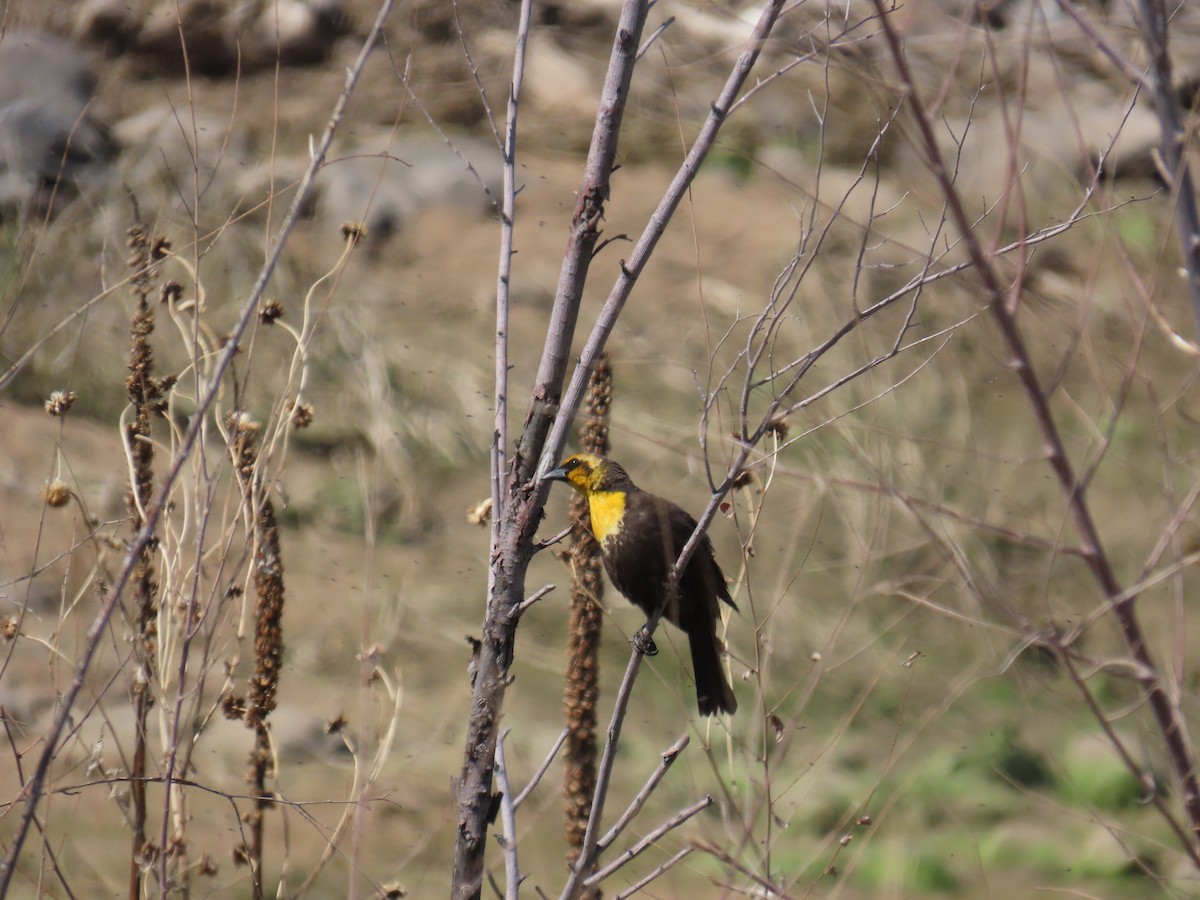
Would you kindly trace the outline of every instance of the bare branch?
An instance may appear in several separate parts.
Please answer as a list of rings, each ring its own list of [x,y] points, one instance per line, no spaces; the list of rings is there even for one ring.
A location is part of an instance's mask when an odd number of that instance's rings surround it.
[[[496,746],[496,781],[499,794],[500,811],[503,833],[499,840],[503,849],[505,864],[505,900],[517,900],[522,879],[519,869],[515,812],[516,805],[511,794],[504,751],[504,740],[508,733],[507,731],[498,738]]]
[[[691,738],[685,733],[662,755],[660,763],[648,780],[613,826],[597,843],[597,852],[603,852],[620,835],[625,828],[641,810],[647,800],[679,755],[687,746]]]
[[[637,895],[648,885],[662,876],[694,851],[695,847],[689,846],[679,851],[659,866],[625,890],[614,895],[614,900],[620,900]]]
[[[513,802],[514,808],[519,808],[522,803],[537,786],[548,770],[566,740],[568,731],[565,727],[555,741],[546,757],[523,790],[517,795]]]
[[[619,855],[613,862],[596,872],[585,881],[585,886],[594,886],[629,862],[668,833],[679,827],[698,813],[712,805],[713,799],[710,795],[705,797],[682,810],[665,822],[651,831],[633,846]]]

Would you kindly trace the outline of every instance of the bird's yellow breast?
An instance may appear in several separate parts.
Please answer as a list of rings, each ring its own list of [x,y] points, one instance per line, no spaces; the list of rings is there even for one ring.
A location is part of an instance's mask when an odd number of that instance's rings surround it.
[[[602,544],[620,530],[626,507],[626,497],[624,491],[601,491],[589,493],[589,507],[593,534],[598,542]]]

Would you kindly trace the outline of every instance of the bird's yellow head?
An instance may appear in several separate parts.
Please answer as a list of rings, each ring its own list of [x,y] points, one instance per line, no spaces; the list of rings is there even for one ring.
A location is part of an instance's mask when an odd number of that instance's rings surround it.
[[[590,497],[596,494],[612,491],[624,491],[632,487],[632,483],[623,468],[611,460],[588,453],[580,453],[570,457],[543,477],[547,480],[560,480],[568,483],[578,491]]]
[[[636,490],[628,475],[620,465],[608,459],[591,454],[581,453],[567,458],[561,465],[544,476],[545,480],[560,480],[569,484],[588,499],[592,531],[597,540],[603,544],[619,533],[626,508],[626,498],[629,491]]]
[[[588,495],[597,490],[602,476],[604,460],[600,457],[590,454],[581,453],[571,456],[545,475],[545,480],[558,480],[566,482],[583,494]]]

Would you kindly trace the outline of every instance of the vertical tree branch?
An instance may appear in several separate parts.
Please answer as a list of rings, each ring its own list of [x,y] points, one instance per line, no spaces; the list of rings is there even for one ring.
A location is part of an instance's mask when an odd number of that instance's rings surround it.
[[[488,600],[477,662],[463,768],[456,787],[459,813],[451,892],[456,899],[478,897],[482,887],[486,830],[493,805],[492,785],[498,722],[508,678],[526,572],[547,488],[532,481],[533,472],[558,405],[587,272],[597,240],[622,121],[648,5],[646,0],[623,0],[588,157],[542,355],[523,429],[496,514],[495,536],[489,571]]]
[[[523,434],[518,446],[516,463],[519,482],[527,481],[534,476],[534,467],[545,445],[545,438],[556,415],[562,416],[559,401],[583,291],[610,191],[610,181],[626,101],[649,3],[624,0],[587,160],[570,229],[546,343],[539,367]],[[573,421],[591,366],[583,374],[583,382],[573,404],[567,406],[567,424]],[[561,442],[552,455],[561,452]]]
[[[517,124],[525,64],[525,54],[531,18],[532,0],[522,0],[517,29],[512,81],[508,96],[505,138],[502,149],[503,177],[500,253],[498,267],[496,302],[494,429],[491,461],[492,541],[496,546],[505,502],[502,485],[507,465],[508,441],[508,382],[509,364],[508,341],[511,277],[515,223]]]
[[[1139,0],[1138,7],[1141,31],[1150,61],[1151,92],[1161,131],[1161,151],[1178,230],[1194,316],[1200,328],[1200,215],[1197,210],[1195,190],[1187,155],[1186,141],[1187,137],[1173,83],[1172,64],[1168,43],[1168,16],[1164,0]]]

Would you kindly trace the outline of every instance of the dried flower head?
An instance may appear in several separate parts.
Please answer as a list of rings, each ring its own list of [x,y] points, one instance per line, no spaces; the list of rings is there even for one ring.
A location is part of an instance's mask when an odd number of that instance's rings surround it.
[[[492,500],[489,496],[467,511],[467,518],[469,523],[476,526],[482,526],[487,524],[491,521],[492,509]]]
[[[351,242],[356,246],[368,237],[368,229],[365,223],[360,221],[345,221],[341,227],[341,233],[344,240]]]
[[[244,719],[246,711],[246,702],[244,697],[236,695],[228,694],[221,701],[222,712],[226,718],[235,721]]]
[[[167,303],[178,302],[183,294],[183,287],[178,281],[170,280],[161,285],[160,290],[160,302]]]
[[[343,715],[339,714],[333,719],[326,723],[324,730],[325,735],[339,734],[347,725],[348,721]]]
[[[227,427],[231,430],[240,435],[252,436],[258,433],[260,426],[247,411],[235,410],[229,413],[226,420]]]
[[[752,486],[755,480],[751,471],[747,470],[741,470],[734,478],[731,485],[734,489]]]
[[[158,261],[164,259],[169,253],[171,249],[171,242],[165,237],[159,236],[152,241],[150,251],[150,256],[153,261]]]
[[[268,299],[263,303],[259,313],[259,319],[265,325],[271,325],[284,315],[284,307],[282,303],[275,299]]]
[[[295,403],[294,401],[290,403],[291,422],[294,428],[301,429],[306,428],[312,424],[314,417],[314,409],[311,403],[305,402]]]
[[[770,433],[780,440],[786,439],[790,431],[790,424],[785,416],[778,416],[768,422],[767,428]]]
[[[0,621],[0,636],[6,641],[12,641],[18,636],[19,632],[18,620],[14,617],[8,617]]]
[[[158,844],[152,840],[148,840],[143,844],[136,862],[144,869],[148,869],[156,863],[160,855]]]
[[[47,506],[54,508],[64,507],[70,500],[72,496],[71,488],[60,480],[55,479],[43,485],[42,497]]]
[[[59,417],[65,416],[77,399],[76,393],[72,391],[53,391],[45,402],[44,407],[47,413],[52,416]]]

